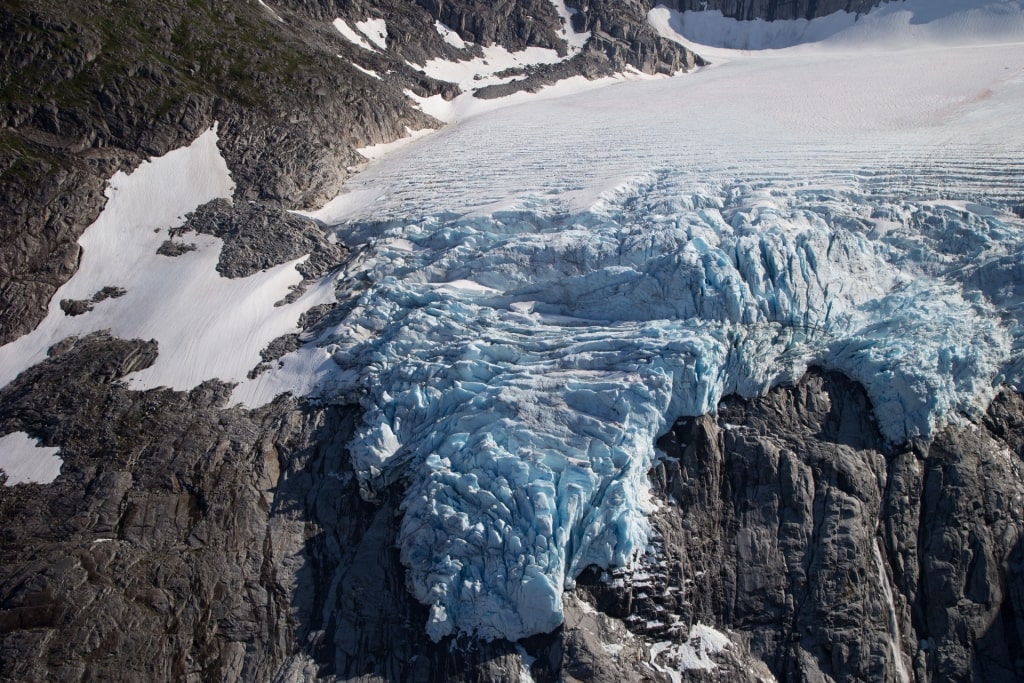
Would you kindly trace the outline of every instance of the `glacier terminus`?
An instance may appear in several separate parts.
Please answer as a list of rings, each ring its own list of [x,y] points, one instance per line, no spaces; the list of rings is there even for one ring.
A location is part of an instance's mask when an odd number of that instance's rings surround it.
[[[708,414],[725,395],[756,396],[815,367],[840,371],[867,387],[882,434],[894,443],[929,439],[938,427],[983,412],[998,386],[1022,387],[1024,366],[1021,298],[1024,64],[1019,42],[971,43],[947,49],[932,41],[964,18],[955,13],[924,24],[924,37],[912,33],[914,4],[894,5],[817,44],[751,53],[711,49],[713,66],[677,79],[630,82],[472,117],[374,163],[333,203],[314,215],[359,253],[338,281],[344,318],[311,336],[280,368],[236,389],[236,398],[257,404],[319,367],[312,395],[358,401],[365,415],[350,449],[367,498],[400,479],[407,481],[399,543],[415,597],[431,607],[428,631],[434,639],[456,632],[510,640],[549,631],[561,623],[561,594],[585,567],[627,565],[648,543],[648,471],[658,456],[653,443],[680,417]],[[657,9],[650,16],[668,31],[686,29],[683,16]]]
[[[448,126],[383,153],[350,179],[341,195],[309,216],[351,256],[337,271],[302,290],[295,260],[229,282],[214,272],[221,241],[205,234],[172,264],[156,253],[165,236],[201,204],[231,196],[232,182],[212,128],[195,142],[111,181],[107,212],[85,233],[83,262],[37,330],[0,349],[2,379],[9,383],[63,337],[101,331],[160,342],[160,360],[125,380],[130,388],[187,390],[215,378],[231,385],[231,403],[255,409],[286,393],[323,404],[359,405],[360,422],[339,457],[350,457],[364,498],[372,501],[402,485],[401,520],[397,541],[411,594],[430,610],[425,629],[434,642],[452,634],[513,641],[554,630],[563,622],[563,596],[586,568],[627,567],[648,549],[655,506],[647,474],[662,456],[654,445],[681,418],[713,414],[724,397],[758,397],[817,368],[839,372],[865,387],[881,434],[892,444],[926,443],[943,427],[979,417],[1002,387],[1024,392],[1024,11],[1019,2],[886,2],[869,13],[766,25],[655,8],[646,18],[663,36],[695,48],[711,65],[670,78],[633,74],[584,87],[553,88],[481,109],[463,107]],[[297,328],[304,310],[334,306],[264,373],[249,373],[269,342]],[[59,309],[60,298],[83,300],[107,284],[125,285],[127,293],[73,319]],[[165,287],[152,273],[186,268],[194,287]],[[365,50],[386,49],[388,32],[377,27]],[[36,448],[18,436],[19,454]]]

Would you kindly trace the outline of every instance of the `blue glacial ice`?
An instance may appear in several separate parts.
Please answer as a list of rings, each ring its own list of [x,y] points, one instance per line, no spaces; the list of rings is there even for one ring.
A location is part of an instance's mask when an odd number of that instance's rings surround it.
[[[1021,205],[1024,176],[1019,45],[979,41],[971,50],[939,49],[906,36],[897,49],[807,49],[729,56],[692,77],[629,83],[471,117],[375,162],[347,183],[348,195],[318,215],[358,254],[339,284],[341,324],[322,333],[282,366],[281,387],[306,368],[338,367],[316,376],[322,399],[360,402],[364,417],[349,450],[367,498],[403,490],[403,518],[398,541],[412,594],[431,609],[427,631],[435,638],[461,633],[514,639],[556,627],[561,621],[561,595],[585,566],[627,563],[648,544],[649,473],[656,438],[681,416],[711,413],[729,393],[752,397],[800,377],[811,364],[840,371],[863,383],[874,404],[879,430],[894,443],[929,438],[941,426],[978,414],[1001,384],[1024,389],[1024,221],[1009,211]]]
[[[960,202],[928,202],[872,195],[862,186],[766,190],[764,185],[735,182],[690,187],[670,171],[640,175],[605,193],[586,210],[566,212],[556,198],[532,197],[513,209],[480,215],[445,214],[341,226],[344,239],[364,246],[338,291],[350,293],[346,319],[318,340],[351,380],[342,393],[358,400],[365,414],[350,449],[366,497],[398,481],[406,487],[398,542],[414,596],[431,608],[427,630],[435,640],[454,632],[515,639],[555,628],[562,620],[561,595],[586,566],[624,565],[646,547],[650,507],[647,474],[656,458],[654,442],[678,417],[713,413],[724,395],[757,396],[817,365],[844,372],[867,387],[882,434],[895,443],[931,436],[938,427],[984,409],[998,384],[1022,385],[1021,272],[1024,224],[1010,214]]]

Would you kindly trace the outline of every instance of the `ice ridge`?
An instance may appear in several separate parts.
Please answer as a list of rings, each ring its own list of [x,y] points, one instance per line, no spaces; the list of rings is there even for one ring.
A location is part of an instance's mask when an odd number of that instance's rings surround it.
[[[739,182],[686,191],[670,172],[640,176],[607,193],[585,211],[566,213],[556,199],[532,198],[517,209],[479,216],[440,214],[411,220],[341,226],[347,240],[366,245],[338,291],[350,291],[345,320],[318,341],[342,370],[344,395],[358,398],[365,413],[350,450],[366,496],[401,479],[407,483],[398,542],[414,596],[430,607],[429,634],[436,639],[455,633],[516,640],[561,624],[561,594],[586,565],[625,565],[648,542],[648,471],[655,459],[654,442],[678,416],[712,413],[725,394],[753,396],[801,375],[811,363],[839,370],[863,383],[874,403],[880,429],[894,443],[928,436],[940,425],[985,407],[997,382],[1021,382],[1021,220],[981,206],[871,197],[858,187],[771,191]]]

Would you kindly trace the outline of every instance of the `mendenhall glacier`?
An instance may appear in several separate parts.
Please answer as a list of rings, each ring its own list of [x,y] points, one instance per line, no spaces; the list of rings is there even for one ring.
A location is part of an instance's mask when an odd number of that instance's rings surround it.
[[[1000,386],[1024,391],[1024,11],[1019,2],[929,2],[906,0],[858,16],[842,14],[806,22],[762,24],[655,9],[647,19],[663,33],[708,57],[712,65],[673,78],[627,78],[573,92],[556,88],[457,121],[376,159],[349,181],[343,194],[311,216],[354,254],[345,267],[285,306],[273,306],[295,283],[285,267],[259,274],[223,300],[254,318],[274,312],[271,328],[255,336],[236,330],[241,319],[211,333],[209,344],[228,351],[222,363],[197,350],[186,388],[212,376],[234,383],[233,402],[259,407],[285,391],[321,402],[359,403],[363,415],[349,448],[365,499],[372,500],[397,480],[406,482],[398,541],[412,594],[430,609],[426,630],[434,640],[456,633],[513,640],[551,631],[563,621],[562,595],[586,567],[627,566],[648,547],[653,500],[647,474],[660,455],[654,444],[680,417],[712,414],[726,396],[754,397],[801,377],[812,367],[839,371],[866,387],[882,435],[894,444],[929,440],[938,428],[982,414]],[[207,189],[183,191],[156,230],[169,229],[200,202],[230,193],[223,161],[210,158],[215,131],[191,148],[216,181],[186,169],[186,156],[151,161],[152,181],[186,172]],[[294,325],[303,309],[333,299],[339,305],[326,321],[302,333],[302,345],[257,376],[245,376],[263,344]],[[82,317],[0,348],[9,379],[72,324],[101,330],[111,319]],[[196,294],[159,290],[149,299],[153,317],[194,305]],[[188,257],[210,271],[219,244],[212,237]],[[188,372],[167,365],[154,379],[133,380],[140,389]],[[107,272],[72,287],[89,294],[111,278]],[[160,336],[159,324],[140,323],[124,334]],[[146,222],[146,240],[162,241]],[[193,327],[212,325],[204,312]]]

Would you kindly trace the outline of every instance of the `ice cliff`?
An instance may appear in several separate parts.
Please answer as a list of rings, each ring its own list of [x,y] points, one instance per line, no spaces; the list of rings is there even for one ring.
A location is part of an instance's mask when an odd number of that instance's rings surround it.
[[[648,543],[648,471],[657,457],[652,444],[680,417],[708,414],[730,393],[750,398],[802,375],[811,364],[841,371],[867,387],[882,434],[895,443],[929,438],[938,426],[984,409],[996,384],[1020,384],[1020,310],[1004,303],[1018,295],[1009,263],[1018,262],[1024,245],[1024,225],[1011,214],[963,202],[917,202],[897,197],[865,199],[867,187],[828,187],[770,191],[737,182],[687,193],[678,175],[666,172],[640,176],[600,195],[586,210],[564,214],[557,201],[534,198],[526,208],[472,216],[433,215],[417,220],[343,226],[348,238],[366,245],[339,289],[353,292],[344,320],[304,352],[330,354],[339,369],[329,391],[358,399],[366,414],[350,449],[367,497],[400,479],[407,483],[399,543],[415,597],[432,607],[428,632],[436,639],[457,631],[512,640],[555,628],[561,621],[561,594],[586,566],[624,565]]]

